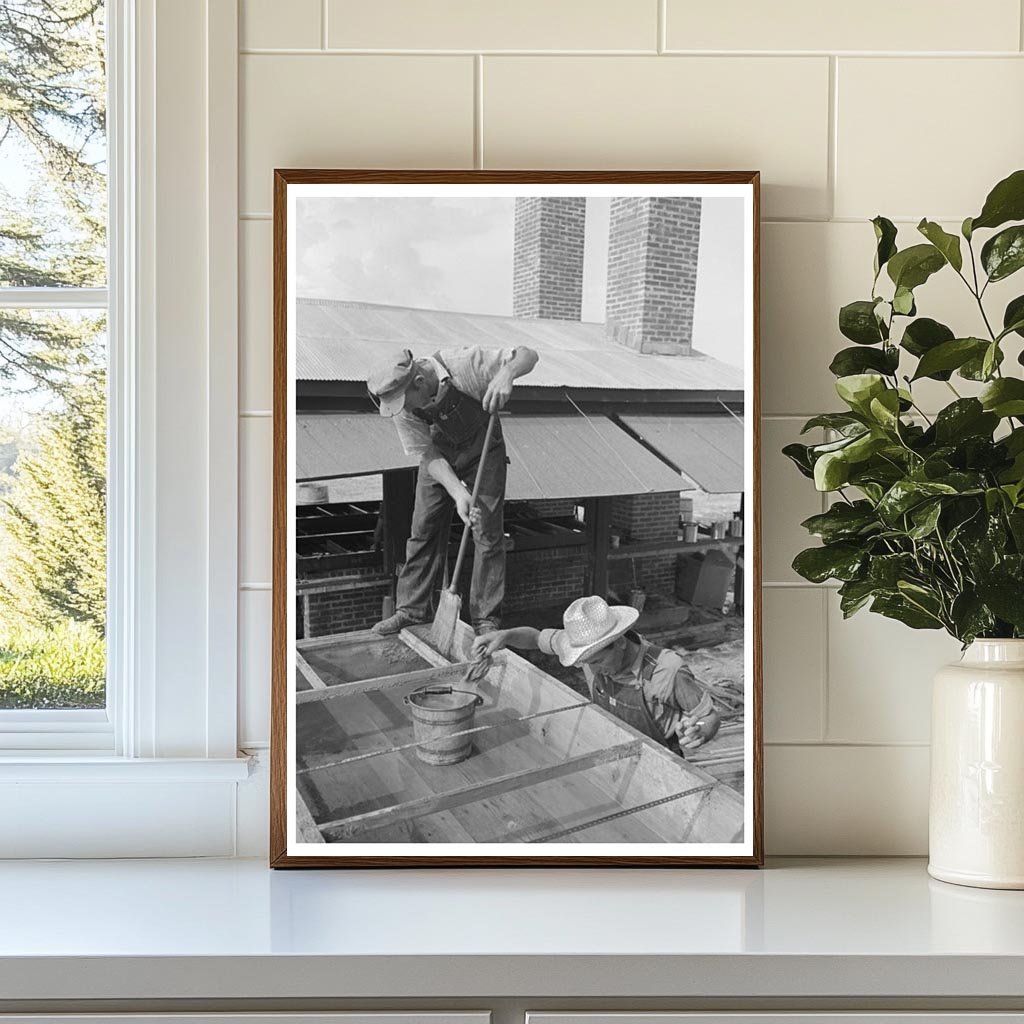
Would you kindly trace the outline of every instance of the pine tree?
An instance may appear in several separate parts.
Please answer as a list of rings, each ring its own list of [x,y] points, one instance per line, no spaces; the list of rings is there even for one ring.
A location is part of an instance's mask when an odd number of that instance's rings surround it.
[[[49,417],[31,454],[22,453],[15,465],[12,483],[0,501],[0,560],[5,568],[0,581],[0,600],[5,620],[54,627],[67,618],[89,624],[102,635],[105,628],[105,462],[106,428],[104,380],[99,374],[77,388],[69,407]]]
[[[0,5],[0,145],[37,178],[22,197],[0,186],[0,287],[46,287],[102,285],[105,281],[106,176],[104,142],[106,122],[103,0],[4,0]],[[73,390],[96,357],[89,338],[58,317],[5,309],[0,312],[0,380],[22,389],[46,389],[61,394]]]

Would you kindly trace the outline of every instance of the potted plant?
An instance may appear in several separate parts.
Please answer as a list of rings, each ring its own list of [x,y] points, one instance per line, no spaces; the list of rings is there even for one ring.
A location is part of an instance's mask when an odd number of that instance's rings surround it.
[[[1012,299],[998,315],[986,291],[1024,266],[1024,172],[1020,169],[993,187],[977,216],[965,218],[958,235],[925,218],[916,227],[921,237],[900,249],[895,224],[880,215],[872,220],[876,241],[871,296],[845,305],[838,314],[839,331],[852,345],[839,350],[829,365],[844,409],[812,417],[803,429],[825,428],[824,444],[790,444],[783,450],[803,475],[834,498],[827,511],[802,523],[821,543],[798,553],[792,566],[803,578],[817,583],[836,579],[844,618],[866,608],[916,629],[944,629],[963,644],[961,661],[938,672],[933,689],[929,872],[944,880],[983,886],[1024,888],[1024,481],[1024,385],[1018,336],[1024,336],[1024,293]],[[914,292],[935,273],[955,274],[973,298],[978,318],[974,326],[944,324],[919,313]],[[948,391],[948,402],[933,416],[924,411],[920,391],[925,380]]]

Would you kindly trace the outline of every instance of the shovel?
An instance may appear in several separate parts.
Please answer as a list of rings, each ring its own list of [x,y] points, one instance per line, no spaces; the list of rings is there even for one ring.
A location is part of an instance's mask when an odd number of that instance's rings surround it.
[[[467,524],[463,531],[456,561],[449,586],[442,590],[431,632],[431,644],[439,653],[451,659],[455,634],[461,611],[461,599],[457,591],[458,583],[471,529]],[[475,507],[479,494],[484,466],[497,418],[497,411],[490,416],[480,457],[471,496],[471,509]]]

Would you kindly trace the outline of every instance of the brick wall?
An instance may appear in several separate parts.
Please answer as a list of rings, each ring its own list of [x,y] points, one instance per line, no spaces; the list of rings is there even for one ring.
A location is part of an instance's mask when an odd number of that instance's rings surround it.
[[[691,350],[700,233],[701,199],[674,197],[615,197],[611,204],[606,317],[609,336],[616,342],[646,353],[687,355]]]
[[[368,628],[380,620],[384,599],[393,593],[393,579],[374,568],[356,568],[341,574],[328,574],[320,578],[308,577],[301,581],[298,588],[299,607],[302,618],[303,636],[307,638]]]
[[[508,552],[506,567],[506,595],[504,611],[509,613],[533,607],[566,606],[577,598],[587,593],[590,579],[589,559],[583,551],[567,555],[556,550]]]
[[[515,206],[513,296],[513,315],[520,317],[573,320],[580,320],[582,305],[585,202],[584,197],[518,197]]]
[[[624,543],[637,543],[663,540],[672,542],[678,537],[679,497],[677,491],[638,495],[619,496],[612,498],[611,519],[612,528],[622,533]],[[634,579],[650,593],[669,595],[675,592],[675,554],[613,563],[609,582],[617,589],[629,586]]]

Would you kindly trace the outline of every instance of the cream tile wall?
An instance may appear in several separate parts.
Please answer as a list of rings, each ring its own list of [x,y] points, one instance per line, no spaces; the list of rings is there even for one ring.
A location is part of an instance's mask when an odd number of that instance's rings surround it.
[[[839,343],[834,321],[840,304],[864,296],[870,284],[872,233],[865,219],[881,211],[908,233],[923,215],[953,223],[976,211],[989,184],[1024,163],[1024,80],[1020,0],[976,0],[972,4],[870,0],[848,7],[805,0],[714,2],[710,0],[441,0],[427,5],[415,0],[240,0],[241,304],[241,452],[240,731],[245,747],[266,746],[269,684],[270,378],[270,195],[274,166],[761,169],[764,205],[762,280],[766,825],[770,854],[923,854],[927,844],[928,682],[934,668],[957,655],[957,644],[939,634],[911,631],[876,617],[841,618],[833,589],[805,586],[788,565],[804,539],[798,521],[822,508],[821,500],[787,465],[777,450],[797,435],[805,415],[833,406],[828,362]],[[921,312],[972,328],[971,302],[942,274],[918,291]],[[940,388],[926,398],[932,408],[946,401]]]

